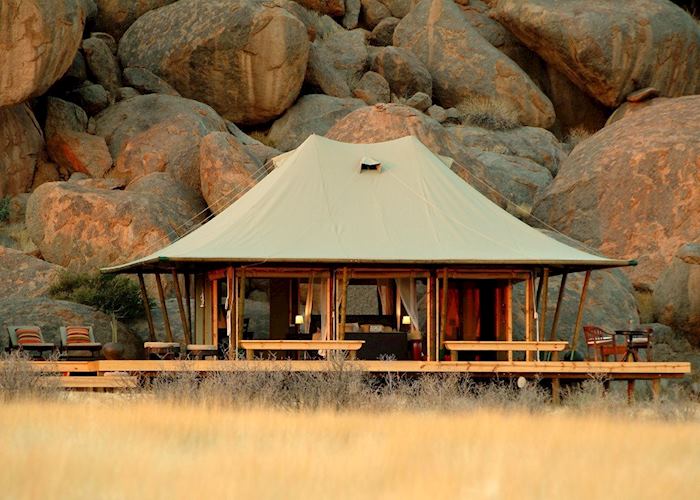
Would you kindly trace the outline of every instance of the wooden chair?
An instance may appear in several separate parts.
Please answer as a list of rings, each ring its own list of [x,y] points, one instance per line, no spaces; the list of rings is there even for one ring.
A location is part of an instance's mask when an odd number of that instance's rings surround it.
[[[653,355],[652,353],[653,349],[653,328],[647,328],[643,330],[647,334],[644,336],[636,336],[631,339],[632,347],[636,352],[640,349],[644,349],[646,354],[646,361],[653,361]]]
[[[615,334],[597,326],[588,325],[583,327],[587,348],[589,358],[592,349],[594,361],[607,361],[609,356],[614,356],[615,360],[620,361],[626,352],[626,346],[616,344]]]
[[[7,326],[10,343],[8,351],[18,350],[27,352],[34,353],[33,357],[43,359],[44,352],[56,351],[56,345],[50,342],[46,342],[43,337],[40,327],[33,325],[21,325],[19,326]]]
[[[62,355],[67,359],[98,359],[102,348],[102,344],[95,341],[93,330],[92,326],[74,325],[72,326],[60,327],[61,349]]]

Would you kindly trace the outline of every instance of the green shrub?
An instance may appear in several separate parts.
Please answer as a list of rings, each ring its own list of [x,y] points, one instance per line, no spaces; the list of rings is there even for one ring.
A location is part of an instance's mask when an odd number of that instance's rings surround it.
[[[61,274],[49,289],[50,296],[55,299],[71,301],[91,306],[108,314],[114,314],[120,321],[142,317],[144,310],[142,298],[139,286],[128,278],[123,276],[102,274],[98,272],[88,273],[80,273],[66,272]]]
[[[0,223],[9,221],[10,213],[10,197],[4,197],[0,199]]]

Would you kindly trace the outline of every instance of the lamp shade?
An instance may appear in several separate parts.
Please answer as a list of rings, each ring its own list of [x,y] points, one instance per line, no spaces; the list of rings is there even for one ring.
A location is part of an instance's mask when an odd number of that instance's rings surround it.
[[[304,319],[303,315],[296,315],[295,318],[295,323],[296,325],[300,325],[304,323]]]
[[[409,325],[411,324],[411,320],[410,316],[406,315],[405,315],[403,316],[402,317],[401,324],[404,325]]]

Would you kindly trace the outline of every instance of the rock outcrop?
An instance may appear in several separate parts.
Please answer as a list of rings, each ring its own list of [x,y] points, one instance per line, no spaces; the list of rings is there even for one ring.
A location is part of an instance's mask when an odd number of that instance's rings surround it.
[[[700,95],[674,99],[655,99],[652,104],[613,123],[579,144],[564,162],[555,180],[536,203],[534,214],[571,237],[584,242],[613,257],[638,259],[639,265],[629,271],[635,286],[650,290],[662,272],[666,268],[681,245],[696,238],[700,231],[700,143]]]
[[[22,104],[0,109],[0,198],[26,192],[31,188],[36,167],[43,153],[44,147],[44,138],[40,127],[29,106]]]
[[[658,321],[686,334],[695,346],[700,346],[700,242],[684,244],[673,259],[671,264],[660,276],[654,287],[653,298],[654,316]]]
[[[68,70],[80,45],[86,16],[86,11],[83,0],[3,0],[0,12],[0,79],[0,107],[17,104],[42,94]]]
[[[170,4],[177,0],[94,0],[97,5],[98,10],[95,22],[95,30],[105,32],[111,35],[118,41],[131,24],[148,11]]]
[[[217,214],[221,212],[253,186],[265,175],[262,163],[247,153],[243,146],[232,135],[222,132],[215,132],[205,136],[201,143],[199,154],[199,169],[202,194],[211,212]]]
[[[312,94],[301,97],[294,106],[289,109],[282,117],[275,121],[268,134],[268,141],[276,148],[282,151],[287,151],[297,148],[310,134],[325,135],[333,125],[348,114],[364,106],[364,102],[359,99],[350,98],[344,99],[318,94]]]
[[[192,100],[174,96],[151,94],[128,99],[112,106],[96,118],[96,133],[105,139],[114,160],[113,176],[129,180],[154,172],[168,172],[176,179],[199,192],[198,156],[201,139],[210,132],[226,131],[226,122],[209,106]]]
[[[668,0],[632,0],[625,2],[610,0],[594,2],[576,0],[563,2],[552,0],[501,0],[491,14],[530,48],[559,70],[578,86],[607,107],[616,107],[623,102],[628,93],[650,86],[660,89],[661,95],[672,97],[700,93],[700,28],[689,14]]]
[[[486,99],[497,103],[514,112],[521,124],[547,128],[554,123],[555,115],[551,102],[537,87],[523,70],[484,39],[467,21],[458,7],[450,0],[422,0],[403,19],[394,32],[394,44],[409,49],[417,55],[431,73],[433,81],[433,101],[445,108],[455,107],[461,111],[465,110],[473,99]]]
[[[371,69],[384,77],[389,84],[392,94],[404,98],[410,98],[419,91],[429,96],[432,95],[433,87],[431,74],[424,65],[410,50],[398,47],[387,47],[380,50],[372,60]]]
[[[140,185],[135,183],[126,191],[103,189],[84,186],[76,182],[55,182],[43,184],[30,197],[27,206],[26,221],[29,234],[46,260],[74,271],[91,271],[97,268],[116,264],[144,256],[166,245],[190,227],[190,220],[204,209],[203,203],[186,188],[165,174],[158,174],[159,178],[151,180],[143,178]]]
[[[4,283],[0,290],[0,300],[8,298],[17,298],[36,297],[46,295],[52,282],[56,279],[63,269],[59,266],[44,261],[35,257],[16,250],[0,246],[0,282]]]
[[[295,17],[283,9],[270,4],[249,2],[245,0],[182,0],[175,3],[144,14],[127,31],[119,43],[119,56],[124,67],[135,66],[143,67],[163,78],[183,96],[207,103],[223,116],[236,123],[247,124],[263,123],[280,115],[293,104],[300,91],[305,75],[309,49],[306,27]]]
[[[68,173],[81,172],[97,178],[103,177],[112,167],[112,159],[105,140],[101,137],[71,130],[63,129],[53,133],[47,140],[47,150],[51,159]]]

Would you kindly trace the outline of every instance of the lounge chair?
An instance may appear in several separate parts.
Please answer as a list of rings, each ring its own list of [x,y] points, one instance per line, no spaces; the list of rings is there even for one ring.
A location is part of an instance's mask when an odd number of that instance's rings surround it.
[[[95,341],[92,326],[78,326],[72,326],[60,327],[61,349],[63,356],[68,359],[98,359],[102,348],[102,344]]]
[[[170,360],[179,358],[181,345],[177,342],[158,342],[153,341],[149,342],[144,342],[144,348],[147,359],[156,360]]]
[[[56,350],[56,345],[50,342],[46,342],[43,337],[40,327],[33,325],[21,325],[19,326],[7,326],[10,342],[8,351],[18,350],[33,353],[33,358],[43,359],[44,352],[51,352]]]

